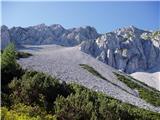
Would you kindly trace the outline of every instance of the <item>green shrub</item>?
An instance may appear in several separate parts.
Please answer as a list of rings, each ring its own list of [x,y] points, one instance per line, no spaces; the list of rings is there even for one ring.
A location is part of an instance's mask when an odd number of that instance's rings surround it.
[[[16,53],[15,48],[13,43],[11,43],[4,49],[1,59],[1,81],[2,85],[6,85],[15,77],[20,77],[23,73],[23,71],[19,65],[18,63],[17,65],[16,58]]]
[[[12,110],[8,111],[8,109],[4,107],[2,107],[1,110],[1,119],[4,120],[41,120],[37,117],[31,117],[26,114],[22,113],[17,113],[16,111]]]
[[[59,120],[83,120],[85,117],[85,120],[97,120],[95,119],[104,120],[129,120],[158,120],[160,119],[160,115],[159,113],[155,113],[144,109],[139,108],[129,104],[123,103],[118,100],[116,100],[101,93],[94,92],[86,88],[79,85],[71,84],[68,86],[71,87],[74,92],[66,98],[65,98],[61,96],[58,97],[55,102],[55,117],[56,115]]]
[[[7,93],[1,92],[1,106],[9,106],[7,107],[11,106],[11,102],[10,98],[9,93]]]
[[[13,91],[11,95],[12,99],[14,103],[18,103],[21,102],[29,105],[30,104],[37,104],[44,107],[47,111],[52,109],[53,105],[53,101],[55,101],[55,100],[58,95],[62,95],[65,97],[69,95],[70,93],[69,89],[67,89],[67,85],[63,83],[64,84],[60,84],[56,78],[52,78],[52,77],[43,73],[39,73],[34,71],[29,71],[24,74],[21,79],[14,79],[9,85],[10,89]]]
[[[70,84],[70,86],[74,92],[66,98],[65,98],[61,96],[56,99],[55,104],[55,114],[59,120],[65,120],[63,119],[70,120],[90,120],[91,118],[96,120],[97,116],[96,114],[97,114],[95,110],[94,101],[93,103],[94,99],[95,101],[94,96],[95,98],[94,93],[87,89],[78,85],[72,84]]]
[[[56,117],[52,115],[48,114],[40,108],[38,106],[30,107],[32,106],[27,106],[23,104],[18,104],[13,106],[9,109],[8,109],[5,107],[1,107],[1,119],[4,120],[56,120]]]
[[[70,84],[68,85],[64,83],[59,83],[57,79],[39,72],[32,71],[28,71],[23,75],[21,79],[14,79],[9,85],[12,91],[11,97],[13,101],[12,105],[9,110],[4,109],[2,113],[3,113],[2,117],[9,120],[11,119],[15,120],[20,119],[28,120],[32,119],[39,120],[46,120],[50,119],[53,120],[57,119],[60,120],[84,120],[82,119],[89,120],[119,120],[160,120],[160,114],[158,113],[152,112],[148,110],[142,109],[132,105],[124,103],[101,93],[95,92],[82,86],[74,84]]]
[[[30,53],[22,52],[18,51],[17,53],[16,51],[16,59],[25,58],[27,58],[33,55]]]
[[[15,60],[16,55],[15,48],[13,43],[10,43],[4,50],[2,56],[2,61],[1,66],[2,64],[2,69],[6,67],[15,67],[16,63],[16,58]]]

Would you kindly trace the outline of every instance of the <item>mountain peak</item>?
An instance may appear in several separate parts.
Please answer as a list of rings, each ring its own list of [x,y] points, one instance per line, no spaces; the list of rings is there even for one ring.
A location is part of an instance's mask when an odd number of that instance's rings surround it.
[[[129,28],[135,29],[139,29],[133,25],[130,25]]]
[[[5,25],[3,25],[2,24],[1,29],[7,29],[9,28]]]
[[[40,24],[33,26],[32,27],[36,29],[41,29],[47,27],[47,24],[46,26],[43,22],[42,24]]]
[[[62,25],[58,24],[54,24],[50,25],[50,27],[55,28],[63,28],[64,29]]]
[[[140,30],[140,29],[132,25],[129,25],[131,26],[120,28],[123,32],[123,30],[128,31],[134,31],[132,32],[139,30]]]
[[[37,26],[41,26],[39,27],[47,26],[43,23],[36,25]]]

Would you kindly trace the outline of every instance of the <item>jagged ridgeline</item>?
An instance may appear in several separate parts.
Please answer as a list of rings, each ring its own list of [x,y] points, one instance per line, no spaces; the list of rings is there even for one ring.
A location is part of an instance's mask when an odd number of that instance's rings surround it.
[[[142,30],[132,26],[115,30],[115,31],[103,34],[98,34],[95,28],[89,26],[76,28],[66,29],[61,26],[62,25],[56,24],[49,26],[43,24],[39,24],[41,25],[32,26],[24,28],[20,27],[14,27],[9,29],[5,26],[1,26],[1,34],[2,46],[1,44],[2,49],[11,41],[18,45],[24,45],[28,44],[33,45],[56,44],[64,46],[75,46],[81,44],[80,50],[91,55],[101,61],[115,68],[128,73],[132,73],[136,71],[145,70],[152,68],[157,65],[160,61],[160,31],[151,32]]]
[[[137,71],[146,70],[155,67],[153,66],[157,66],[160,61],[160,31],[152,32],[141,30],[132,26],[131,27],[119,29],[113,32],[107,33],[102,35],[96,39],[97,40],[91,41],[83,42],[81,46],[81,50],[93,56],[99,60],[119,70],[123,71],[127,73],[132,73]]]
[[[66,46],[72,46],[80,44],[82,41],[86,40],[93,39],[97,38],[99,34],[96,32],[95,28],[89,26],[76,28],[68,29],[63,28],[61,25],[57,24],[51,25],[52,26],[47,26],[44,24],[39,24],[41,25],[26,27],[27,28],[18,27],[14,27],[10,29],[7,28],[7,26],[3,26],[1,27],[2,31],[2,48],[6,46],[7,41],[11,41],[21,45],[22,44],[38,45],[51,44],[56,44]]]

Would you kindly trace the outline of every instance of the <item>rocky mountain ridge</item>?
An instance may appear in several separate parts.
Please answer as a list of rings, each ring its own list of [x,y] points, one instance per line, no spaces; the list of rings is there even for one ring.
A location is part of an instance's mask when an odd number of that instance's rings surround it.
[[[131,27],[119,29],[115,31],[104,34],[99,37],[95,40],[86,41],[81,44],[80,49],[82,51],[86,53],[91,55],[101,61],[121,71],[123,71],[127,73],[132,73],[136,71],[143,71],[152,68],[157,65],[160,61],[160,32],[152,32],[141,30],[132,26],[129,26]]]
[[[89,26],[76,28],[66,29],[61,26],[62,25],[56,24],[49,26],[43,24],[39,24],[41,25],[32,26],[24,28],[20,27],[14,27],[10,29],[6,26],[1,26],[1,36],[2,46],[1,44],[2,50],[9,42],[13,42],[18,45],[25,45],[23,44],[34,45],[55,44],[65,46],[74,46],[79,45],[80,50],[84,52],[109,65],[121,71],[128,73],[132,73],[136,71],[143,71],[152,68],[157,65],[160,61],[160,31],[152,32],[141,30],[133,26],[118,29],[112,32],[109,32],[101,35],[97,32],[95,28]]]
[[[13,27],[10,29],[8,29],[8,27],[3,25],[1,28],[1,32],[2,42],[2,48],[4,48],[6,44],[6,41],[11,41],[21,45],[24,44],[36,45],[51,44],[55,44],[65,46],[74,46],[80,44],[82,41],[92,39],[96,39],[99,35],[96,30],[95,28],[88,26],[76,28],[66,29],[61,26],[62,25],[56,24],[48,26],[44,24],[38,24],[40,25],[25,27],[27,28],[17,27]]]

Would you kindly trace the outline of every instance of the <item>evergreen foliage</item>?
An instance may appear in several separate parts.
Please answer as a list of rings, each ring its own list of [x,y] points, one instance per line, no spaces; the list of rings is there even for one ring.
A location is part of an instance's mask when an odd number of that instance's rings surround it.
[[[16,54],[15,47],[13,43],[10,43],[5,49],[3,52],[2,56],[1,57],[1,83],[2,85],[6,85],[15,77],[20,77],[22,75],[23,71],[19,65],[18,63],[17,65],[16,58]]]

